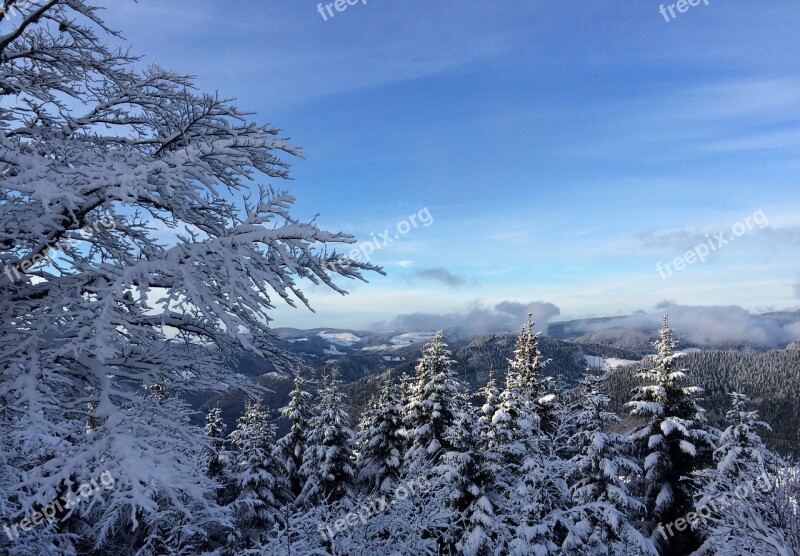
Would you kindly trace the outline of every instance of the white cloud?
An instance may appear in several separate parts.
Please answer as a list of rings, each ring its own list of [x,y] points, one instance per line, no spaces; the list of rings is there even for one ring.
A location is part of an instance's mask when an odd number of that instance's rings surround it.
[[[670,327],[674,329],[677,335],[697,345],[712,346],[737,342],[744,342],[765,347],[782,347],[800,336],[800,313],[793,322],[783,323],[764,315],[754,314],[738,306],[694,306],[678,305],[671,302],[663,302],[652,311],[640,311],[628,316],[614,318],[599,322],[586,322],[578,323],[569,330],[576,332],[598,332],[610,338],[620,337],[631,330],[655,331],[661,327],[661,315],[666,312],[669,316]]]
[[[546,330],[550,319],[560,314],[560,309],[552,303],[539,301],[524,303],[509,301],[503,301],[490,308],[477,301],[464,310],[446,313],[434,313],[418,312],[398,315],[388,323],[377,323],[374,327],[380,329],[388,329],[398,331],[426,331],[442,329],[449,330],[457,329],[468,334],[478,335],[501,331],[514,331],[524,323],[528,313],[532,314],[539,330]]]

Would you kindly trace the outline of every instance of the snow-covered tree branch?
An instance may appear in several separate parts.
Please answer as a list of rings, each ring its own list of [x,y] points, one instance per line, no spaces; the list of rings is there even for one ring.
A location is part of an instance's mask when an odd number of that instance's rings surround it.
[[[214,516],[214,502],[206,499],[210,479],[198,467],[203,448],[201,431],[188,425],[181,392],[244,386],[224,369],[223,361],[243,348],[273,361],[277,368],[287,368],[291,361],[271,346],[270,313],[277,301],[311,307],[301,288],[304,279],[346,294],[334,277],[364,280],[363,272],[381,269],[337,254],[335,245],[352,243],[354,238],[290,216],[293,197],[269,183],[289,178],[289,158],[303,154],[275,126],[256,123],[229,100],[197,91],[191,78],[153,65],[140,70],[137,57],[107,44],[119,42],[120,36],[103,23],[98,9],[81,0],[51,0],[17,6],[15,15],[0,19],[0,258],[4,271],[0,277],[0,350],[2,426],[10,435],[11,452],[4,464],[22,479],[13,496],[13,512],[24,514],[56,493],[73,489],[98,469],[110,469],[118,487],[101,503],[103,518],[90,523],[98,547],[110,536],[153,520],[167,500],[174,509],[202,502]],[[51,542],[69,545],[66,535],[89,509],[75,508],[73,521],[62,521]],[[78,232],[101,219],[114,226],[98,226],[90,236]]]

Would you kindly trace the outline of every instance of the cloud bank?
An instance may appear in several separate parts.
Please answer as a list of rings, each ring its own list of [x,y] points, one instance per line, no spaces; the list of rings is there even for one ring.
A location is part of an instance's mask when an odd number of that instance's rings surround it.
[[[577,333],[598,332],[605,337],[611,339],[621,337],[631,330],[656,331],[661,327],[661,315],[668,312],[670,324],[678,336],[700,346],[717,346],[726,344],[743,342],[769,348],[781,348],[800,337],[800,313],[778,316],[767,314],[753,314],[739,306],[688,306],[665,302],[660,304],[651,312],[640,311],[626,317],[617,317],[603,321],[590,321],[578,322],[568,328],[568,332]]]
[[[376,329],[392,330],[403,332],[411,331],[458,330],[466,334],[481,335],[496,332],[516,331],[523,324],[529,312],[533,315],[537,330],[547,330],[548,323],[551,318],[560,314],[560,309],[552,303],[540,301],[521,303],[513,301],[504,301],[492,307],[486,307],[477,302],[463,312],[439,313],[429,313],[419,312],[399,315],[389,322],[375,325]]]

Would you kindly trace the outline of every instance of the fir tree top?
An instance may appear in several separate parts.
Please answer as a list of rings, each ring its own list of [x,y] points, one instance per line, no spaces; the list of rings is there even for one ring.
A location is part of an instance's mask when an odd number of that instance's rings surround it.
[[[516,375],[515,377],[525,389],[532,400],[537,400],[542,390],[542,383],[541,376],[543,365],[541,354],[538,348],[538,340],[539,334],[533,332],[534,322],[530,312],[527,321],[521,328],[518,334],[513,359],[509,359],[509,364],[512,372]]]

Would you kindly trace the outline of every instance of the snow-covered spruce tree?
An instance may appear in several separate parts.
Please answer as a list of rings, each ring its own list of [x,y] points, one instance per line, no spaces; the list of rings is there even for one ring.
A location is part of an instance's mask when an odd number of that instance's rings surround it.
[[[499,396],[499,403],[492,418],[487,451],[487,462],[493,478],[490,495],[502,524],[498,544],[508,550],[508,543],[514,536],[514,532],[520,523],[520,508],[524,505],[520,493],[523,464],[527,454],[539,451],[539,417],[532,413],[528,405],[524,402],[521,392],[522,388],[518,375],[513,369],[509,369],[506,375],[505,385]]]
[[[575,399],[572,405],[573,420],[578,431],[571,439],[578,452],[572,459],[574,465],[571,489],[573,499],[581,503],[592,501],[606,501],[622,513],[635,513],[644,510],[643,505],[629,492],[625,479],[640,474],[642,469],[630,458],[634,444],[629,437],[612,430],[623,426],[623,420],[608,408],[610,401],[603,388],[604,376],[593,374],[588,368],[585,376],[576,388]]]
[[[462,393],[460,407],[454,424],[448,429],[447,438],[452,449],[444,454],[434,470],[438,475],[437,485],[444,490],[445,498],[453,512],[450,524],[441,542],[441,549],[444,554],[456,553],[468,556],[490,555],[497,544],[497,538],[502,526],[495,515],[490,493],[493,482],[492,470],[487,461],[486,452],[480,449],[480,434],[476,417],[477,412]]]
[[[633,443],[626,435],[613,431],[623,425],[623,420],[608,408],[610,400],[603,387],[604,375],[594,374],[588,367],[584,378],[575,389],[570,419],[577,431],[570,440],[578,452],[571,460],[570,490],[573,503],[579,505],[600,502],[605,507],[590,516],[589,523],[594,530],[591,543],[601,553],[619,554],[656,553],[652,543],[641,535],[630,522],[639,520],[644,509],[642,503],[629,492],[629,483],[632,477],[638,477],[642,470],[631,458]]]
[[[493,417],[493,436],[488,453],[497,453],[497,461],[492,466],[493,486],[490,498],[503,525],[498,540],[500,552],[518,555],[556,553],[561,550],[571,554],[599,554],[623,546],[631,548],[631,553],[648,553],[647,543],[631,528],[620,522],[624,520],[618,511],[603,501],[573,499],[567,477],[575,477],[574,462],[570,458],[577,450],[572,440],[576,431],[575,414],[565,402],[567,393],[558,390],[555,382],[541,377],[541,362],[530,319],[520,332],[514,359],[510,360],[505,387],[500,395],[500,403]],[[548,423],[545,431],[543,420]]]
[[[525,465],[531,455],[538,454],[544,449],[544,435],[541,430],[539,417],[528,398],[523,392],[526,388],[522,383],[518,372],[512,367],[507,371],[505,385],[499,396],[499,403],[493,415],[487,453],[487,462],[493,478],[490,495],[502,524],[498,539],[498,543],[506,553],[516,549],[511,545],[524,523],[523,508],[528,507],[528,501],[522,498],[527,489],[523,482],[525,471]],[[518,541],[516,548],[521,555],[528,548]]]
[[[499,548],[500,553],[521,556],[533,554],[573,554],[577,555],[622,554],[653,554],[647,542],[632,529],[618,522],[622,516],[606,502],[590,500],[580,501],[573,499],[567,477],[575,477],[574,462],[562,456],[574,429],[574,414],[559,400],[566,399],[564,392],[551,403],[551,430],[546,434],[536,431],[535,427],[527,427],[527,437],[520,435],[522,445],[530,447],[523,453],[521,463],[515,465],[515,472],[502,475],[502,469],[495,475],[497,491],[494,498],[498,515],[502,516],[504,525]],[[536,415],[527,422],[537,423]],[[508,485],[506,477],[513,481]]]
[[[107,30],[97,10],[84,0],[47,0],[16,4],[16,17],[0,16],[0,265],[0,404],[4,409],[0,426],[14,435],[4,465],[13,469],[5,475],[25,478],[9,495],[20,502],[17,514],[0,516],[5,522],[15,522],[25,513],[107,470],[117,479],[114,490],[104,494],[103,524],[88,522],[88,505],[73,508],[86,519],[83,534],[102,550],[112,551],[113,537],[141,525],[143,514],[158,511],[157,492],[187,513],[197,509],[181,500],[203,501],[213,488],[210,479],[194,465],[202,458],[203,430],[176,416],[179,405],[146,399],[140,385],[163,384],[171,398],[188,392],[236,386],[222,360],[243,347],[284,367],[282,356],[271,347],[268,323],[275,298],[308,304],[296,280],[300,276],[341,291],[332,280],[334,273],[355,279],[368,266],[317,248],[330,243],[351,243],[354,239],[290,217],[291,195],[251,185],[288,177],[288,163],[281,157],[301,154],[272,127],[248,122],[248,116],[223,99],[196,91],[190,78],[153,66],[139,72],[136,57],[104,45]],[[47,439],[48,450],[35,457],[23,447],[34,438]],[[203,512],[226,519],[211,503]]]
[[[460,386],[453,369],[454,362],[443,338],[443,334],[440,330],[425,348],[416,368],[416,378],[408,405],[405,409],[404,424],[408,438],[408,449],[405,455],[406,468],[413,469],[437,464],[441,455],[453,448],[447,436],[449,428],[454,424],[458,411],[457,400],[460,390]]]
[[[542,374],[543,365],[538,347],[538,333],[534,333],[533,329],[534,323],[530,312],[527,321],[520,329],[514,351],[514,358],[509,360],[509,364],[519,377],[520,381],[526,388],[526,394],[533,400],[537,400],[544,390],[544,386]]]
[[[402,374],[400,377],[400,399],[403,410],[403,415],[404,439],[405,439],[403,447],[404,461],[405,463],[405,457],[410,444],[410,440],[408,434],[408,430],[405,428],[408,424],[408,412],[411,406],[411,402],[414,397],[416,380],[415,377],[410,374]]]
[[[357,465],[359,482],[365,485],[368,491],[383,494],[391,493],[397,485],[402,471],[403,452],[405,444],[405,435],[402,422],[403,408],[400,397],[399,386],[391,382],[391,376],[382,387],[379,397],[372,401],[362,416],[356,443],[358,451]]]
[[[538,347],[538,336],[534,334],[532,316],[529,315],[528,321],[519,332],[513,358],[508,360],[509,366],[505,379],[505,385],[498,398],[498,402],[492,416],[489,449],[497,458],[494,471],[497,497],[509,503],[514,497],[509,494],[517,488],[522,475],[521,469],[526,457],[543,449],[542,445],[547,439],[542,427],[542,414],[539,400],[545,380],[541,376],[542,365]]]
[[[305,381],[300,377],[298,369],[294,382],[294,387],[290,394],[289,404],[282,410],[281,415],[290,422],[290,431],[278,441],[278,447],[289,483],[291,493],[295,499],[299,494],[305,481],[300,472],[302,466],[304,453],[306,449],[306,441],[312,418],[311,394],[304,389]]]
[[[531,407],[539,417],[542,429],[546,431],[550,430],[553,418],[551,405],[553,398],[551,390],[552,380],[542,374],[545,362],[538,348],[539,333],[533,331],[534,323],[531,315],[529,312],[527,321],[520,329],[514,351],[514,357],[508,360],[511,371],[515,373],[521,387],[520,392],[525,403]]]
[[[729,393],[731,400],[731,408],[726,414],[726,419],[729,425],[719,436],[714,456],[716,464],[716,483],[730,486],[743,481],[753,481],[767,473],[773,473],[782,463],[781,458],[766,448],[758,432],[759,429],[772,430],[767,423],[759,420],[758,412],[748,409],[750,401],[746,395],[737,392]]]
[[[538,418],[530,413],[530,409],[523,399],[522,391],[523,387],[516,372],[510,368],[506,375],[505,385],[499,396],[499,402],[493,414],[491,424],[493,429],[489,448],[496,451],[501,459],[500,464],[507,472],[512,474],[517,471],[537,435],[531,434],[534,429],[538,430]]]
[[[637,374],[645,384],[635,389],[633,400],[628,403],[632,414],[647,421],[630,433],[631,437],[643,458],[646,517],[650,524],[650,539],[658,546],[660,553],[679,556],[690,553],[701,545],[701,539],[697,532],[688,528],[677,530],[671,535],[660,534],[659,524],[670,524],[693,510],[697,487],[695,474],[707,466],[714,443],[714,434],[706,423],[705,410],[697,404],[696,395],[702,390],[698,387],[685,385],[686,372],[675,368],[680,356],[674,352],[677,345],[665,314],[659,340],[654,343],[657,351],[653,367]]]
[[[497,479],[501,490],[514,488],[514,481],[520,477],[520,469],[526,456],[542,449],[541,445],[549,441],[545,428],[545,420],[551,429],[555,418],[552,412],[552,399],[546,407],[542,402],[542,395],[546,386],[550,383],[541,373],[543,366],[538,348],[538,335],[533,332],[533,317],[529,314],[527,323],[520,330],[514,352],[514,358],[508,360],[509,366],[506,376],[505,384],[492,417],[493,430],[491,432],[493,439],[489,447],[500,457]]]
[[[227,448],[227,425],[222,421],[221,409],[217,406],[209,410],[206,416],[204,431],[208,446],[206,451],[205,466],[206,475],[215,482],[218,486],[215,492],[211,494],[219,505],[228,506],[237,496],[235,460],[232,453]],[[229,528],[217,523],[211,522],[207,528],[209,538],[208,543],[209,547],[226,546]]]
[[[500,403],[500,393],[494,375],[493,369],[490,369],[487,383],[475,395],[484,401],[480,408],[480,414],[478,420],[479,441],[481,446],[484,450],[488,450],[494,436],[493,418],[499,407]]]
[[[749,399],[743,393],[730,393],[732,406],[726,415],[729,425],[720,435],[717,449],[714,453],[716,467],[703,473],[704,486],[698,496],[692,525],[703,532],[707,539],[697,554],[759,554],[781,556],[792,554],[793,547],[800,555],[800,526],[791,527],[791,521],[798,521],[797,501],[792,501],[783,488],[786,464],[764,445],[758,433],[759,428],[769,430],[769,425],[759,420],[757,412],[748,409]]]
[[[204,430],[209,446],[207,452],[207,475],[221,486],[217,490],[217,501],[224,505],[231,501],[231,455],[226,448],[226,434],[227,428],[222,419],[220,407],[214,407],[207,413]]]
[[[307,446],[300,471],[305,481],[297,502],[305,506],[341,504],[346,508],[351,505],[354,498],[353,488],[356,475],[352,458],[354,447],[354,433],[348,424],[348,417],[342,406],[344,397],[339,388],[335,367],[326,378],[324,386],[320,392],[315,413],[307,440]]]
[[[561,548],[572,554],[578,546],[585,545],[590,529],[581,523],[588,523],[588,518],[578,509],[573,512],[573,504],[566,478],[571,475],[571,463],[562,457],[560,448],[568,444],[569,432],[572,428],[571,416],[557,397],[549,407],[550,431],[546,432],[541,429],[539,414],[532,400],[526,403],[523,396],[522,426],[525,433],[519,433],[520,443],[526,447],[520,464],[510,465],[513,490],[507,495],[500,498],[499,502],[508,530],[507,549],[510,554],[519,555],[555,552]]]
[[[319,516],[320,507],[312,509],[309,516],[318,520],[312,524],[325,523],[333,528],[334,540],[326,545],[326,550],[298,552],[293,550],[292,554],[338,554],[350,556],[406,555],[431,555],[440,554],[441,540],[453,521],[453,511],[447,502],[444,489],[434,488],[433,481],[422,475],[403,481],[391,495],[368,497],[354,509],[348,523],[348,512],[339,511],[330,516]],[[340,518],[344,528],[337,531],[334,525]],[[285,556],[286,551],[274,553],[278,556]]]
[[[575,412],[575,407],[570,404],[575,396],[575,386],[570,387],[563,378],[559,376],[549,381],[548,389],[551,393],[544,397],[546,403],[545,407],[550,423],[549,430],[543,431],[545,435],[543,441],[550,446],[553,451],[565,460],[569,460],[578,453],[573,438],[580,430],[576,423]]]
[[[244,413],[237,422],[237,428],[230,434],[230,438],[238,450],[235,469],[237,497],[232,503],[235,525],[232,542],[237,545],[245,548],[256,542],[263,542],[280,520],[281,504],[288,496],[288,484],[283,474],[283,467],[279,461],[274,446],[275,428],[270,418],[269,409],[259,402],[252,402],[248,400],[245,405]]]

